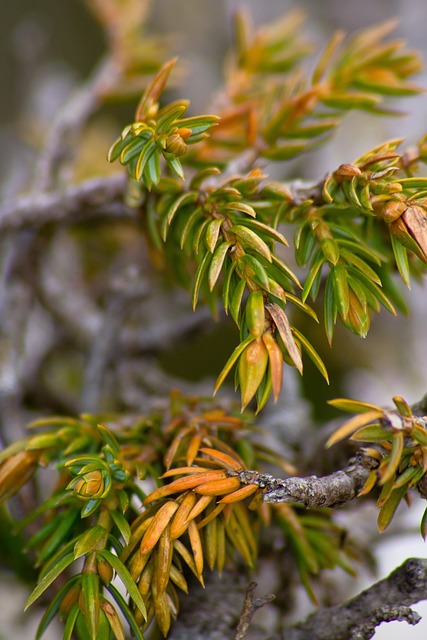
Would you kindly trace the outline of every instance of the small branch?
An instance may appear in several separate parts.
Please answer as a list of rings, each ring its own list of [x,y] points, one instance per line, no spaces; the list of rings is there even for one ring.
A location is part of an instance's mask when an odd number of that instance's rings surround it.
[[[122,199],[126,183],[126,177],[125,172],[108,177],[91,179],[64,189],[49,193],[42,193],[28,196],[18,197],[11,202],[0,205],[0,233],[27,228],[37,228],[51,222],[73,222],[79,219],[96,216],[102,216],[135,219],[136,215],[135,211],[124,204]]]
[[[242,484],[255,484],[264,490],[263,501],[271,503],[296,503],[301,504],[310,509],[317,509],[325,507],[334,507],[342,504],[356,497],[365,483],[370,471],[378,465],[378,461],[359,453],[351,459],[346,469],[338,471],[323,477],[311,476],[301,478],[297,477],[292,477],[285,479],[278,479],[268,474],[261,474],[255,471],[248,471],[234,472]]]
[[[268,595],[258,598],[253,598],[257,583],[253,582],[248,585],[243,606],[240,617],[239,623],[236,631],[235,640],[243,640],[250,625],[253,616],[256,610],[273,601],[275,597],[273,594]]]
[[[292,627],[285,629],[284,637],[288,640],[341,640],[369,640],[373,637],[376,627],[383,622],[398,621],[405,621],[412,625],[417,624],[421,617],[408,607],[427,598],[427,559],[410,558],[388,576],[345,603],[332,607],[326,607],[317,611],[309,616],[306,620]]]
[[[37,192],[26,196],[16,197],[11,201],[0,204],[0,234],[23,229],[35,229],[52,222],[60,222],[69,223],[84,218],[101,216],[122,219],[128,219],[135,220],[137,211],[126,205],[123,201],[127,178],[125,172],[106,177],[94,178],[66,188],[50,192]],[[287,185],[292,188],[294,183]],[[222,181],[225,174],[221,174]]]

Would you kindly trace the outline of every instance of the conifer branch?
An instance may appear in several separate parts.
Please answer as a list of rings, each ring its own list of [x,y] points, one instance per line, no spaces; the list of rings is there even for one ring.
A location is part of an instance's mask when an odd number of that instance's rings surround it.
[[[25,606],[33,605],[61,575],[61,587],[47,607],[36,633],[39,638],[58,612],[65,623],[65,636],[139,638],[152,623],[169,640],[243,640],[248,634],[254,612],[275,597],[254,598],[255,582],[249,585],[242,566],[252,569],[263,551],[284,556],[277,570],[282,584],[277,596],[284,602],[295,572],[314,603],[312,579],[337,566],[354,576],[353,562],[361,547],[335,519],[332,509],[378,488],[378,530],[385,530],[401,501],[414,489],[427,498],[427,399],[411,408],[402,396],[394,396],[395,411],[345,397],[329,401],[335,408],[355,414],[329,437],[326,448],[348,438],[365,445],[346,463],[332,463],[338,470],[323,476],[276,478],[262,471],[266,462],[294,475],[295,469],[274,450],[251,438],[251,421],[197,396],[197,383],[192,383],[188,399],[175,390],[149,414],[148,406],[168,376],[154,352],[179,344],[181,338],[206,322],[203,309],[189,319],[171,295],[166,310],[156,299],[156,281],[148,283],[148,261],[191,291],[193,311],[203,298],[216,318],[218,307],[233,318],[241,337],[217,378],[214,394],[235,367],[235,388],[240,388],[242,411],[255,399],[259,413],[271,396],[280,397],[284,363],[303,373],[303,358],[308,357],[328,382],[328,373],[320,355],[294,322],[288,303],[317,321],[317,313],[306,301],[323,297],[325,331],[331,345],[337,319],[358,336],[367,336],[371,316],[383,307],[393,314],[407,309],[392,277],[397,270],[406,286],[425,272],[427,261],[427,180],[419,166],[427,163],[427,138],[405,153],[398,150],[400,138],[385,142],[312,184],[268,179],[261,163],[294,159],[326,142],[351,110],[397,115],[387,107],[387,96],[415,96],[421,91],[410,79],[422,67],[419,55],[406,49],[402,40],[387,40],[396,23],[374,26],[346,39],[338,32],[325,49],[309,78],[300,63],[312,50],[300,33],[301,14],[295,13],[257,32],[242,12],[236,19],[236,47],[229,59],[226,82],[217,104],[204,115],[191,114],[186,98],[170,102],[163,94],[178,59],[165,57],[157,39],[141,38],[146,3],[132,0],[126,12],[118,0],[90,0],[91,10],[104,28],[108,51],[91,75],[56,115],[36,166],[32,193],[0,206],[0,229],[7,249],[2,286],[13,315],[1,322],[10,343],[5,351],[14,379],[2,383],[7,407],[0,410],[12,424],[8,401],[33,411],[47,396],[49,406],[73,404],[80,383],[83,409],[100,413],[40,418],[31,423],[29,434],[0,451],[0,502],[10,499],[47,468],[58,473],[49,498],[35,494],[21,528],[30,525],[28,544],[42,573]],[[410,559],[386,578],[344,604],[327,607],[284,631],[286,640],[369,640],[382,621],[402,620],[415,625],[420,619],[409,607],[427,596],[427,560]],[[134,117],[111,146],[107,158],[127,168],[127,173],[71,185],[78,145],[90,117],[108,96],[118,98],[145,87]],[[281,537],[279,545],[258,545],[258,533],[271,522]],[[286,252],[290,244],[279,228],[286,223],[295,229],[292,258]],[[181,591],[187,594],[191,592],[175,625]],[[422,537],[427,538],[427,508],[419,523]],[[291,266],[307,267],[302,284]],[[44,331],[49,334],[40,348],[32,348]],[[142,493],[140,479],[157,486]],[[212,588],[200,594],[206,578]],[[192,588],[190,572],[201,588]],[[122,412],[137,406],[138,415]],[[147,84],[144,75],[157,72]],[[79,224],[94,219],[102,224]]]

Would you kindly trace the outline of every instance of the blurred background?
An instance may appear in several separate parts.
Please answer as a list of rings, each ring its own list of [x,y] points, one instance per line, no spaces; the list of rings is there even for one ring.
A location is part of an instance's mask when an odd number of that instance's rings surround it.
[[[83,1],[22,0],[18,3],[2,3],[0,10],[0,149],[0,199],[6,200],[38,186],[34,182],[34,167],[50,124],[67,101],[90,74],[105,51],[104,33]],[[204,0],[156,0],[147,11],[146,33],[160,35],[159,45],[165,36],[173,55],[180,55],[182,79],[179,96],[191,99],[191,112],[209,111],[209,99],[221,86],[222,65],[231,39],[232,16],[237,7],[248,7],[256,25],[272,21],[291,10],[303,10],[307,16],[305,31],[319,49],[337,28],[350,31],[392,18],[398,18],[396,34],[427,58],[427,4],[421,0],[360,0],[351,3],[340,0],[270,0],[260,1]],[[302,390],[290,374],[285,384],[284,398],[271,420],[282,411],[296,424],[312,403],[317,407],[312,418],[320,422],[331,415],[325,405],[326,399],[343,394],[381,405],[389,405],[393,395],[402,395],[412,404],[427,391],[427,342],[425,335],[427,300],[426,290],[414,282],[410,296],[411,318],[395,318],[382,311],[380,319],[374,318],[370,335],[365,341],[338,330],[333,355],[321,337],[319,350],[326,361],[334,384],[329,389],[308,364]],[[0,315],[2,330],[0,341],[0,394],[6,437],[19,437],[26,420],[55,404],[63,412],[81,404],[81,388],[90,371],[83,351],[50,343],[48,337],[54,328],[41,309],[31,308],[31,325],[22,322],[29,305],[24,288],[6,277],[14,263],[26,255],[26,237],[21,234],[18,259],[10,243],[1,241]],[[154,371],[149,381],[135,358],[131,381],[127,378],[123,404],[138,410],[148,395],[178,382],[184,387],[208,391],[235,338],[232,328],[225,328],[227,337],[218,345],[217,336],[225,330],[202,314],[203,336],[189,336],[183,345],[172,344],[156,356]],[[296,175],[309,180],[317,179],[343,162],[349,162],[384,140],[403,136],[412,144],[427,131],[427,100],[425,95],[395,102],[411,115],[398,119],[376,118],[352,112],[331,143],[281,171],[291,178]],[[105,291],[105,283],[115,272],[119,291],[122,277],[143,287],[136,297],[144,303],[130,311],[135,326],[143,314],[146,325],[155,318],[188,313],[187,298],[164,288],[160,299],[150,300],[147,281],[138,277],[147,265],[134,262],[142,247],[134,243],[125,262],[113,251],[108,271],[101,278],[95,238],[83,238],[87,249],[93,263],[86,265],[100,291],[97,308],[88,300],[93,325],[85,339],[90,341],[97,330],[99,310],[115,308]],[[132,116],[137,99],[133,95],[127,101],[111,102],[87,124],[75,179],[118,171],[104,160],[109,145]],[[404,512],[377,546],[378,576],[382,577],[410,555],[425,555],[426,549],[418,533],[403,534],[403,528],[417,529],[422,506],[416,502],[411,512]],[[35,618],[21,613],[26,592],[6,568],[0,583],[0,638],[34,638]],[[64,296],[62,276],[72,285],[82,276],[75,265],[78,230],[74,238],[63,236],[47,257],[49,269],[60,277],[47,287],[51,302]],[[22,402],[16,381],[21,375],[24,351],[35,352],[45,359],[45,380],[41,381],[39,394],[24,397],[25,411],[20,410]],[[426,618],[414,629],[397,623],[381,626],[374,638],[381,640],[404,637],[410,640],[425,638],[427,630],[427,606],[415,606]],[[108,406],[108,380],[101,393],[85,402]],[[418,84],[427,87],[427,72],[417,77]],[[54,629],[46,638],[59,638],[59,631]],[[373,511],[366,511],[366,518],[376,521]],[[150,367],[152,355],[145,357],[145,368]],[[350,373],[346,372],[349,359],[354,363]],[[204,379],[197,382],[200,370]],[[170,328],[165,319],[164,332]],[[67,360],[67,370],[60,364]]]

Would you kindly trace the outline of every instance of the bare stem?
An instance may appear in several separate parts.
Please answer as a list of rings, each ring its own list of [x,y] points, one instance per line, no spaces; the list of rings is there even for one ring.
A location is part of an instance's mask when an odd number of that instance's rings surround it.
[[[334,507],[342,504],[356,497],[366,481],[370,471],[378,465],[378,461],[365,455],[359,453],[350,460],[346,468],[322,477],[313,476],[303,477],[292,477],[285,479],[275,478],[269,474],[264,474],[252,471],[229,472],[237,475],[242,484],[255,484],[264,489],[263,498],[264,502],[274,503],[301,504],[310,509],[317,509],[325,507]]]
[[[251,582],[247,588],[243,606],[240,617],[239,623],[236,631],[235,640],[243,640],[250,625],[253,616],[256,610],[273,601],[275,596],[271,594],[258,598],[254,598],[254,593],[257,586],[257,582]]]

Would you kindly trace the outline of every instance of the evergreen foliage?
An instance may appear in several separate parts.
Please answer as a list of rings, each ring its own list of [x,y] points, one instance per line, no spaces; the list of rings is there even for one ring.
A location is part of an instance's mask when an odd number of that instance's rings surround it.
[[[421,92],[411,77],[422,68],[419,56],[388,36],[395,26],[390,23],[368,28],[350,37],[337,33],[318,57],[312,57],[312,46],[302,38],[298,13],[256,31],[245,13],[236,16],[234,47],[228,58],[224,87],[205,115],[188,115],[188,100],[167,101],[167,84],[178,62],[166,59],[159,42],[144,47],[137,28],[145,17],[142,10],[132,28],[118,2],[92,3],[91,7],[109,32],[112,55],[121,58],[127,84],[151,74],[134,117],[108,151],[108,160],[127,167],[126,203],[136,210],[154,264],[168,266],[188,292],[193,308],[204,302],[216,317],[224,311],[237,325],[239,340],[218,376],[214,394],[233,370],[235,389],[240,388],[242,414],[224,410],[219,401],[188,397],[172,391],[168,408],[140,416],[85,414],[79,417],[48,417],[31,422],[29,436],[12,444],[0,453],[0,499],[7,501],[45,468],[57,471],[53,491],[15,527],[21,532],[30,531],[26,548],[39,570],[38,582],[26,605],[30,606],[60,581],[36,631],[39,639],[56,615],[64,622],[63,639],[125,638],[129,630],[137,639],[156,624],[165,638],[180,610],[180,592],[187,593],[189,572],[203,585],[207,567],[221,573],[225,566],[241,561],[254,568],[265,528],[278,527],[293,554],[301,582],[315,602],[311,579],[323,570],[338,566],[351,574],[363,554],[327,509],[308,511],[295,504],[265,504],[259,482],[241,482],[240,471],[254,471],[254,479],[272,464],[290,476],[299,473],[287,460],[256,441],[252,413],[242,411],[254,402],[258,414],[272,395],[275,402],[280,396],[285,363],[303,375],[303,361],[308,357],[327,381],[327,367],[299,324],[294,308],[323,325],[331,348],[337,321],[361,338],[368,335],[372,312],[407,312],[395,275],[410,289],[411,279],[421,280],[427,263],[427,145],[424,137],[415,148],[405,150],[401,139],[386,141],[299,191],[285,181],[271,180],[264,170],[266,162],[284,162],[326,144],[351,110],[361,110],[377,116],[397,115],[388,105],[388,97],[408,97]],[[339,399],[332,406],[356,414],[329,438],[328,447],[346,438],[366,444],[361,450],[372,466],[360,495],[377,495],[379,531],[386,529],[400,501],[425,478],[427,467],[426,418],[416,416],[403,398],[395,397],[396,412],[358,401]],[[311,305],[323,300],[323,317],[319,318]],[[426,537],[427,520],[424,516],[420,531]]]

